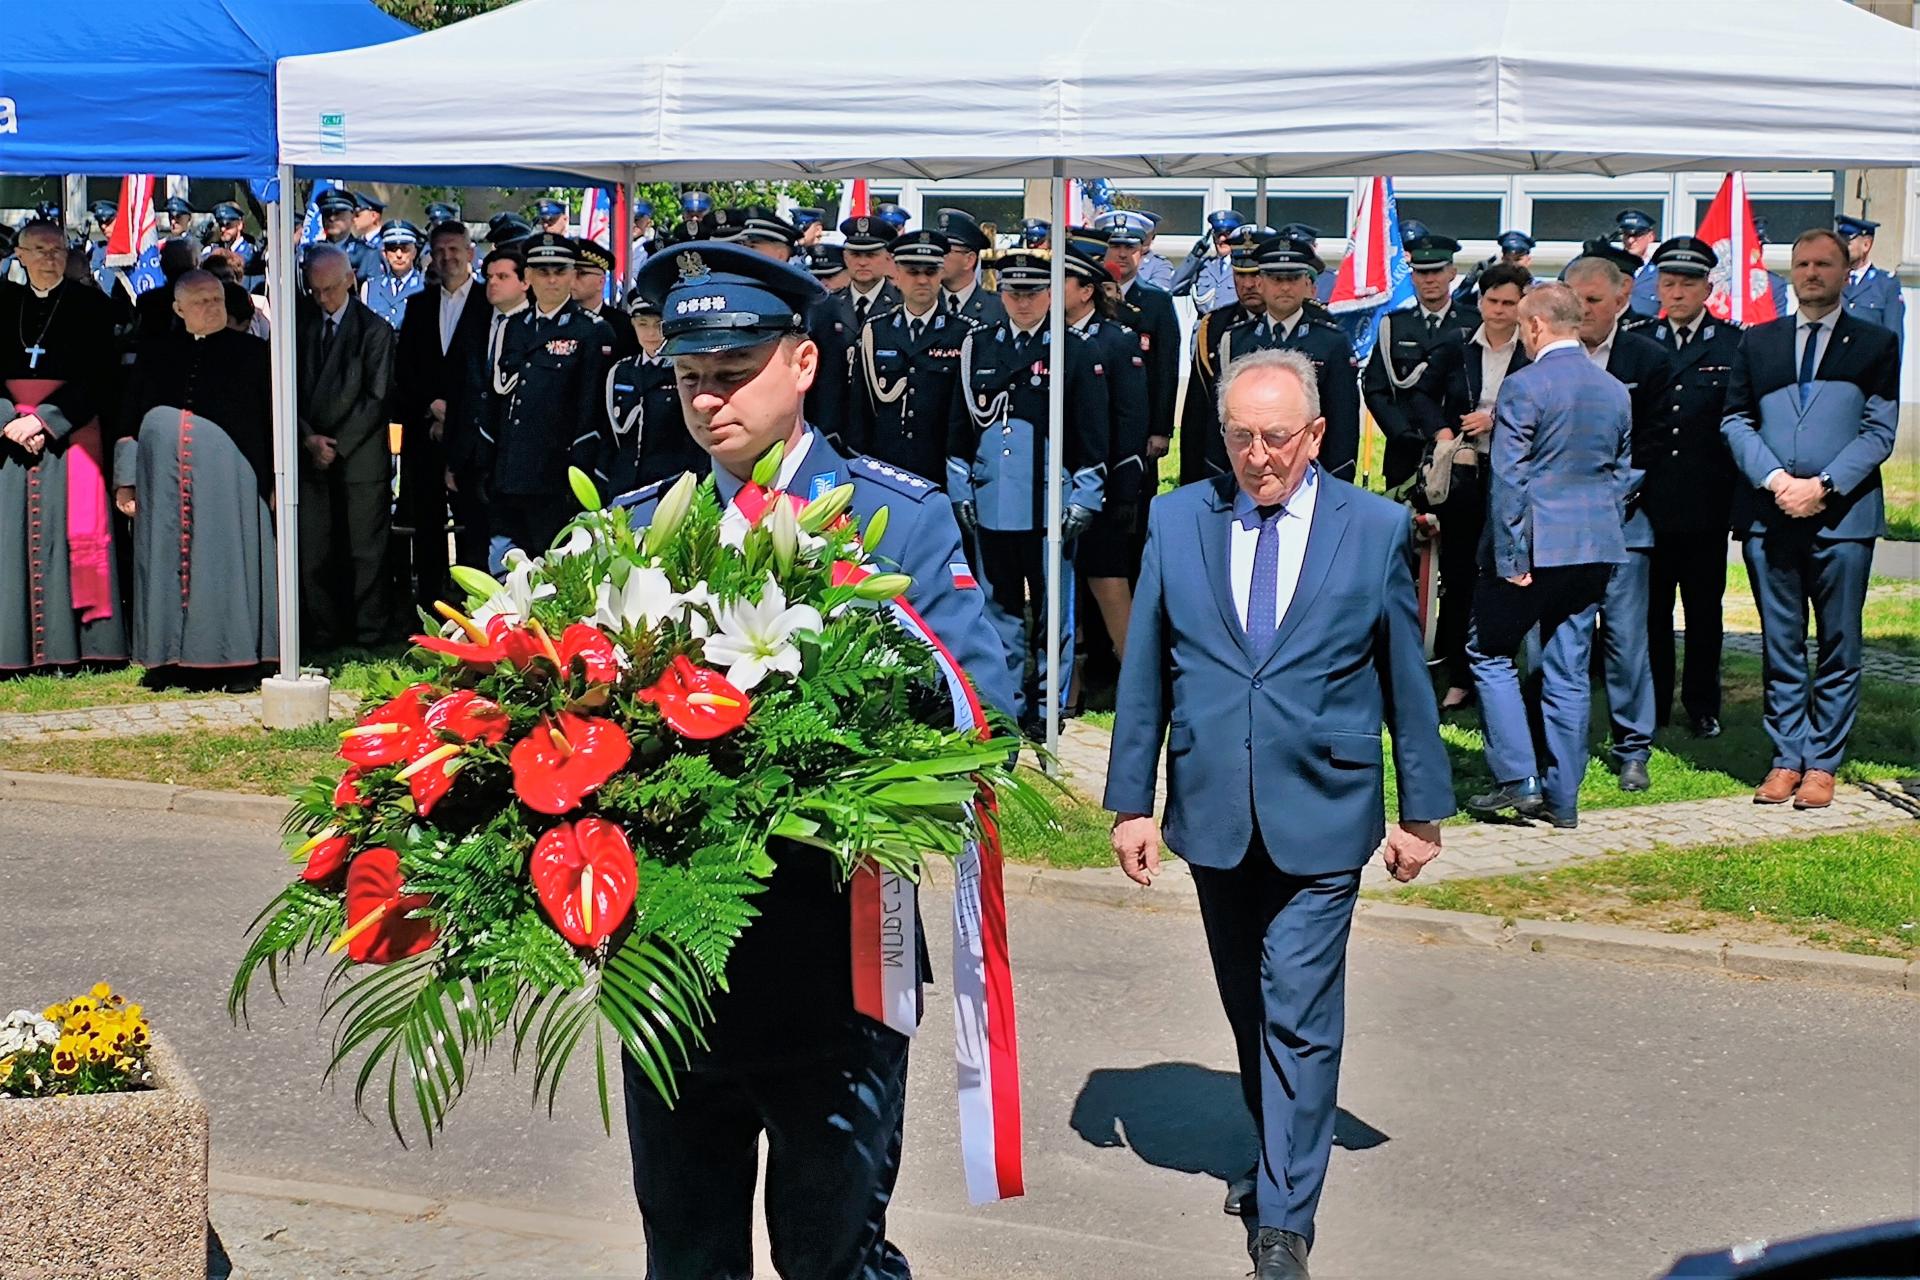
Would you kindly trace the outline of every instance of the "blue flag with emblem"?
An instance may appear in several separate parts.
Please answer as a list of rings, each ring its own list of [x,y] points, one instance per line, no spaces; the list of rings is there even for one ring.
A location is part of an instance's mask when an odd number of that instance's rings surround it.
[[[298,245],[304,247],[323,239],[323,227],[318,201],[330,190],[343,185],[338,179],[321,178],[316,181],[307,203],[297,238]]]

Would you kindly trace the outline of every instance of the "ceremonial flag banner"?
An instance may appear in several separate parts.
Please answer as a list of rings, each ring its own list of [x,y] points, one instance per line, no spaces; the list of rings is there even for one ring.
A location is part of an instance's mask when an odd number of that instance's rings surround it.
[[[1706,307],[1716,319],[1749,326],[1777,318],[1760,241],[1755,230],[1742,172],[1728,173],[1698,227],[1697,236],[1711,246],[1719,261],[1711,274],[1713,289]]]
[[[314,243],[323,238],[323,225],[318,203],[324,193],[341,185],[337,179],[322,178],[316,181],[305,210],[298,237],[298,244],[302,246]]]
[[[868,182],[865,178],[856,178],[845,183],[842,188],[841,199],[840,220],[870,214]]]
[[[611,193],[604,188],[595,187],[586,189],[582,210],[582,233],[584,237],[602,245],[611,247]]]
[[[1357,359],[1365,362],[1375,346],[1380,316],[1414,302],[1411,268],[1403,249],[1392,178],[1377,176],[1362,182],[1348,256],[1341,262],[1327,305],[1348,335]]]
[[[109,235],[107,247],[106,265],[116,267],[132,266],[156,241],[156,218],[153,199],[154,179],[153,175],[126,175],[122,181],[119,200],[119,214]]]

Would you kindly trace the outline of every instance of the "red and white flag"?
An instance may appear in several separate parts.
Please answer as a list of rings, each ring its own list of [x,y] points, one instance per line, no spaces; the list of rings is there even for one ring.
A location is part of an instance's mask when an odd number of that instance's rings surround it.
[[[142,254],[157,242],[157,222],[153,199],[155,178],[151,175],[128,175],[123,177],[119,200],[119,210],[108,238],[105,262],[109,266],[122,267],[134,265]]]
[[[852,217],[869,215],[871,211],[869,202],[868,181],[864,178],[856,178],[843,183],[841,195],[840,222]]]
[[[607,247],[612,248],[611,225],[611,194],[605,187],[586,188],[582,211],[582,231],[585,238]]]
[[[1719,260],[1710,277],[1714,288],[1706,307],[1716,319],[1749,326],[1777,318],[1760,240],[1755,230],[1742,172],[1728,173],[1699,225],[1697,236],[1710,245]]]

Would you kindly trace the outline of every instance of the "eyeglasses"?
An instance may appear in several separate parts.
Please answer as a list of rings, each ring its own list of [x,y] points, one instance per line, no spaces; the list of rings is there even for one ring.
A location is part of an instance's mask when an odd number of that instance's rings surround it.
[[[1230,452],[1245,453],[1251,449],[1256,439],[1260,441],[1267,453],[1278,453],[1307,431],[1307,427],[1303,426],[1286,433],[1256,433],[1242,428],[1231,428],[1224,431],[1225,440]]]

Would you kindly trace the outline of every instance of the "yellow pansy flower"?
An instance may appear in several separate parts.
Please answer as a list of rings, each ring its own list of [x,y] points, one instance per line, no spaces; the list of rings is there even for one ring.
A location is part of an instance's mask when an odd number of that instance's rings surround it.
[[[78,1069],[80,1062],[78,1048],[71,1040],[64,1038],[53,1048],[52,1065],[56,1075],[66,1076],[74,1074]]]
[[[64,1020],[68,1013],[68,1006],[64,1003],[57,1003],[44,1009],[42,1015],[46,1020],[58,1023]]]
[[[13,1074],[13,1057],[0,1058],[0,1085],[6,1084]]]
[[[89,994],[95,1002],[106,1002],[112,995],[112,990],[109,984],[102,982],[94,984]]]

